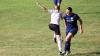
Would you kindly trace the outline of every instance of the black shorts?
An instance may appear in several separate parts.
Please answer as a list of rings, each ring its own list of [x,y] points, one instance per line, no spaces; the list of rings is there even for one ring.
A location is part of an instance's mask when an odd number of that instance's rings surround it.
[[[56,35],[62,35],[60,33],[60,29],[59,25],[53,24],[49,24],[49,29],[55,32]]]

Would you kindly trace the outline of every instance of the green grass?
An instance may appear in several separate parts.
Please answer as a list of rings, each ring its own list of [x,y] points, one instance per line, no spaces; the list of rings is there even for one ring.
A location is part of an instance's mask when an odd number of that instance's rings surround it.
[[[58,56],[58,49],[56,44],[52,42],[54,41],[52,39],[53,34],[48,28],[48,24],[50,20],[50,16],[49,13],[43,12],[36,4],[36,0],[0,0],[0,56]],[[65,12],[66,7],[70,6],[73,7],[74,12],[80,15],[84,22],[84,32],[83,34],[79,34],[79,31],[78,34],[73,38],[72,42],[71,51],[72,51],[71,56],[100,56],[100,18],[100,1],[98,0],[63,0],[63,1],[61,5],[61,10]],[[52,9],[53,6],[53,1],[45,0],[38,1]],[[63,37],[64,40],[65,38],[65,34],[64,21],[61,21],[61,30]],[[64,43],[63,44],[64,46]]]

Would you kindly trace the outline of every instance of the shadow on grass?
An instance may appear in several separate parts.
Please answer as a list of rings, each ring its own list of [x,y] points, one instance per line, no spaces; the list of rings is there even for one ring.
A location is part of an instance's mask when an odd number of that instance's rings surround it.
[[[69,56],[100,56],[100,52],[89,52],[85,53],[80,53],[72,54]]]
[[[84,12],[82,13],[78,13],[81,14],[100,14],[100,12]]]

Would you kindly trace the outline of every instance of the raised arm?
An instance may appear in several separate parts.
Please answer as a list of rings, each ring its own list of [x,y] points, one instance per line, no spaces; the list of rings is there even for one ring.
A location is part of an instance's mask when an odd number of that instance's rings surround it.
[[[48,11],[48,8],[47,8],[39,3],[37,2],[36,4],[42,9],[46,11]]]

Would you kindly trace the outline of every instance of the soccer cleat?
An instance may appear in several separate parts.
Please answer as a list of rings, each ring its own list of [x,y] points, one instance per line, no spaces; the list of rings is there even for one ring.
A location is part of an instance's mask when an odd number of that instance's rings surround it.
[[[67,51],[65,54],[65,56],[69,55],[70,53],[70,51]]]
[[[65,56],[61,54],[63,53],[62,52],[59,52],[59,55],[61,56]]]
[[[62,52],[61,56],[62,54],[62,56],[66,56],[70,54],[70,51],[68,51],[64,52],[66,51]]]

